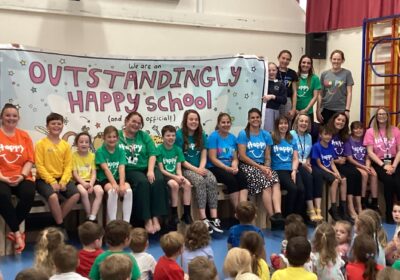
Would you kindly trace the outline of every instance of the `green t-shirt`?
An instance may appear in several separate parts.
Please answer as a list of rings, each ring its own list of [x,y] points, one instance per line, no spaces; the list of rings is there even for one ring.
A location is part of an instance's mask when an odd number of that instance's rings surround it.
[[[100,164],[105,163],[107,163],[108,167],[113,175],[114,179],[117,180],[119,179],[119,165],[126,165],[126,160],[125,155],[123,150],[118,147],[118,145],[116,146],[114,152],[110,153],[106,148],[104,144],[96,151],[95,157],[95,161],[97,170],[97,180],[101,182],[102,181],[107,179],[107,178],[104,171],[100,166]]]
[[[179,129],[176,134],[176,142],[175,142],[177,146],[182,148],[184,154],[185,160],[195,167],[199,167],[201,158],[201,152],[202,152],[195,144],[195,140],[193,136],[188,136],[188,146],[186,150],[184,146],[184,141],[182,131],[183,130]],[[202,133],[203,145],[203,149],[207,149],[207,138],[204,132]]]
[[[139,130],[134,138],[129,138],[125,137],[121,129],[119,132],[119,147],[125,151],[126,157],[127,162],[126,169],[135,170],[146,170],[148,166],[148,161],[150,156],[157,156],[157,151],[154,143],[150,135],[143,131]]]
[[[157,162],[162,163],[165,170],[172,174],[176,174],[176,171],[177,163],[182,162],[186,161],[185,160],[183,153],[181,149],[175,145],[170,149],[168,149],[162,144],[157,147],[158,154],[157,158]]]
[[[123,251],[117,252],[113,252],[108,250],[98,255],[93,264],[89,274],[89,278],[93,280],[100,280],[100,264],[109,256],[115,254],[125,254],[130,257],[133,263],[132,269],[131,278],[133,280],[139,279],[141,275],[140,270],[136,261],[132,254]]]
[[[306,108],[312,99],[314,90],[319,90],[321,89],[321,85],[320,80],[314,73],[311,78],[310,85],[308,85],[308,80],[307,78],[303,78],[299,75],[299,83],[297,91],[297,102],[296,109],[298,110],[302,110]],[[311,107],[307,113],[312,115],[313,111],[313,107]]]
[[[400,271],[400,259],[398,260],[396,260],[392,266],[392,268],[396,269],[396,270]]]

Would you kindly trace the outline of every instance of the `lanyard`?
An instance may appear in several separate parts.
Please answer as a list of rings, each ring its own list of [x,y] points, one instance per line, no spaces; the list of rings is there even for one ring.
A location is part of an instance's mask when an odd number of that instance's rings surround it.
[[[297,136],[298,136],[299,142],[301,149],[301,161],[305,160],[304,159],[305,149],[306,144],[305,141],[305,134],[303,134],[303,139],[304,147],[301,141],[300,135],[296,132]]]
[[[389,150],[390,148],[389,146],[387,137],[384,138],[382,135],[380,130],[379,129],[379,134],[382,141],[385,147],[386,151],[385,158],[387,158],[389,154]],[[386,142],[385,140],[386,138]]]

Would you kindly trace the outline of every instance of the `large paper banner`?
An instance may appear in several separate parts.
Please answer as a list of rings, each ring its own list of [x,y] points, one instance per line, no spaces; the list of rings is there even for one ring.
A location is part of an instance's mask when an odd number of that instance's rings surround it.
[[[247,111],[253,107],[260,108],[266,78],[264,61],[254,56],[192,59],[137,59],[78,56],[38,51],[1,48],[0,53],[0,104],[12,103],[19,107],[21,118],[19,127],[30,133],[35,141],[46,135],[45,118],[51,112],[61,113],[65,118],[63,137],[71,143],[76,132],[87,131],[95,138],[95,143],[101,139],[101,133],[106,126],[113,125],[120,129],[123,125],[125,116],[132,111],[139,111],[144,117],[144,129],[150,133],[158,143],[162,126],[169,124],[180,126],[184,110],[195,109],[200,113],[202,123],[206,132],[210,133],[215,128],[217,116],[221,112],[226,112],[232,115],[233,119],[232,133],[236,134],[247,124]]]

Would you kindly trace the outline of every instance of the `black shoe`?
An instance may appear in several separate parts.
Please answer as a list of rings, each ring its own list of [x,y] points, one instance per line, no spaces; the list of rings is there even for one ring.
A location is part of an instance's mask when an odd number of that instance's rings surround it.
[[[347,209],[347,203],[345,202],[340,202],[339,211],[339,215],[340,215],[342,220],[345,220],[349,222],[353,225],[354,225],[354,219],[348,214]]]
[[[206,218],[202,220],[206,225],[208,229],[209,234],[212,234],[213,232],[213,228],[212,228],[210,220],[209,220]]]
[[[217,218],[213,219],[210,220],[210,225],[213,230],[214,231],[219,233],[223,233],[223,231],[221,227],[221,223],[219,219]]]
[[[181,218],[181,221],[185,223],[187,225],[189,225],[193,223],[193,220],[190,214],[183,214]]]
[[[285,221],[281,213],[276,213],[270,217],[271,226],[271,230],[282,230],[284,229]]]
[[[169,225],[173,226],[177,226],[175,225],[179,224],[179,219],[177,215],[176,214],[172,214],[170,217],[169,221]]]
[[[341,216],[339,214],[338,210],[336,206],[331,206],[331,207],[328,211],[328,212],[331,216],[334,221],[336,221],[341,220]]]

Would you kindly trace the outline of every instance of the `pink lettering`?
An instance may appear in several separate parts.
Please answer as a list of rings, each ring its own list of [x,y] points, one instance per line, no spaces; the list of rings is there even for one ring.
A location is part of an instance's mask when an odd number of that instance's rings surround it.
[[[45,69],[43,65],[40,62],[36,61],[34,62],[32,62],[29,67],[29,72],[30,78],[33,83],[39,84],[44,82],[45,80]],[[40,73],[35,73],[35,70],[39,72]],[[38,74],[40,75],[37,75]]]

